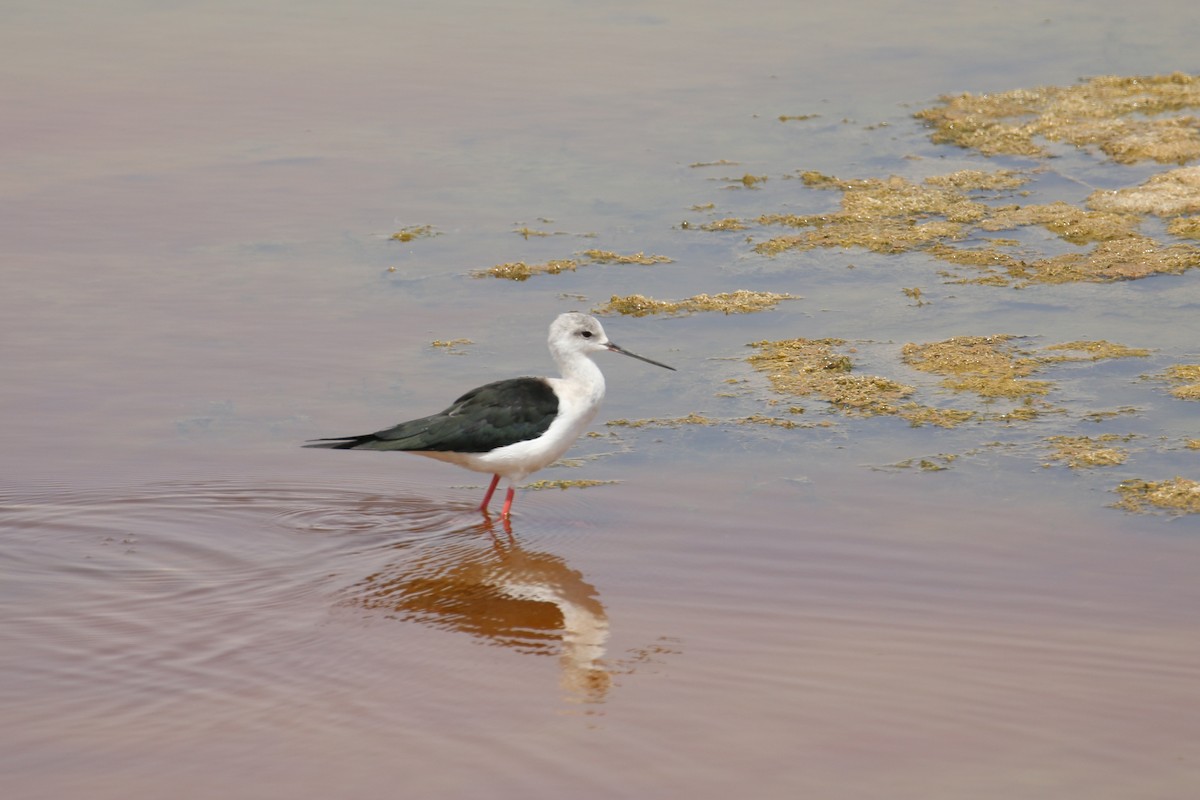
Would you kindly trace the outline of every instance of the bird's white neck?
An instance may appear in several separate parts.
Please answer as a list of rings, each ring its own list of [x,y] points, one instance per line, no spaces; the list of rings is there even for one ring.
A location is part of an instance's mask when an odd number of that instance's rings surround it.
[[[563,380],[573,386],[578,394],[589,398],[591,402],[598,403],[603,397],[605,393],[605,380],[601,371],[591,358],[582,354],[572,354],[572,356],[556,359]]]

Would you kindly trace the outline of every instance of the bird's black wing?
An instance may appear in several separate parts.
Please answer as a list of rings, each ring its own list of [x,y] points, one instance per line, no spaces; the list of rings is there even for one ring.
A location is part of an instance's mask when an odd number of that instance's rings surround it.
[[[438,414],[401,423],[391,428],[366,435],[317,440],[306,446],[327,448],[478,453],[538,437],[551,425],[558,411],[558,398],[545,380],[538,378],[519,378],[499,381],[476,388],[458,398],[451,406]]]

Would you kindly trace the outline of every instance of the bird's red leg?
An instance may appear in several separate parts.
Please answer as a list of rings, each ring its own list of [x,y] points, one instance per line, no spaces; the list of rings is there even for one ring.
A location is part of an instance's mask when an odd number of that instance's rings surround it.
[[[506,497],[501,514],[502,519],[508,520],[515,495],[515,489],[510,486],[507,491]]]
[[[497,487],[500,478],[500,474],[494,475],[488,488],[479,510],[486,513],[489,504]]]

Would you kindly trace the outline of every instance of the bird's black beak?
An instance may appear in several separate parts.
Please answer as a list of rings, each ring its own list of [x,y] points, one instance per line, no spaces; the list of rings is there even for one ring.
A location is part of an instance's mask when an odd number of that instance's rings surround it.
[[[657,366],[675,371],[675,368],[653,360],[636,354],[622,348],[612,342],[608,342],[606,346],[610,351],[622,354],[645,362]]]

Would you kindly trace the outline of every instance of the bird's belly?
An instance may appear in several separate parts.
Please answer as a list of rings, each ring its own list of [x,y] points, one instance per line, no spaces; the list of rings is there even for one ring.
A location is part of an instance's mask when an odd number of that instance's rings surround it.
[[[546,467],[564,455],[595,415],[589,414],[560,417],[539,437],[506,445],[484,453],[468,453],[425,451],[412,451],[421,455],[447,462],[475,471],[500,475],[511,481],[519,481],[531,474]]]
[[[560,442],[549,440],[546,435],[537,439],[524,441],[501,447],[486,453],[460,454],[450,454],[428,453],[434,457],[452,455],[453,457],[443,459],[475,471],[501,475],[512,481],[519,481],[559,459],[569,448],[575,437]]]

